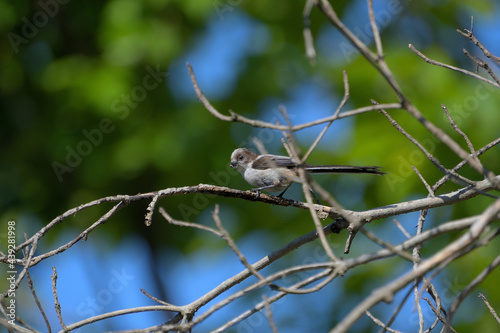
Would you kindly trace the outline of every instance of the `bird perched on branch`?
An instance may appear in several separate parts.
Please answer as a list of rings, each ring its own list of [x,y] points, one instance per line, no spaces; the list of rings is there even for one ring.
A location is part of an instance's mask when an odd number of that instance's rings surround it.
[[[378,166],[360,166],[338,165],[323,165],[297,164],[292,158],[285,156],[266,154],[260,155],[246,148],[237,148],[231,155],[230,167],[236,168],[250,185],[257,186],[253,190],[258,192],[262,190],[269,192],[274,192],[283,191],[277,196],[282,197],[293,182],[302,183],[297,168],[302,168],[309,173],[354,173],[382,175],[386,173],[380,171]]]

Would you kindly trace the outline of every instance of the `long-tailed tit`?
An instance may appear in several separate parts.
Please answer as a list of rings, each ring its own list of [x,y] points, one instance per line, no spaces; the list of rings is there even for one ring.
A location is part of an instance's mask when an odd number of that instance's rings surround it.
[[[379,171],[380,167],[374,166],[359,166],[337,165],[320,165],[316,166],[308,164],[297,164],[291,157],[267,154],[260,155],[246,148],[238,148],[232,152],[230,166],[237,169],[250,185],[256,186],[255,191],[265,190],[269,192],[275,192],[282,191],[278,196],[282,196],[293,182],[302,183],[296,168],[302,168],[309,173],[358,173],[382,175],[384,172]]]

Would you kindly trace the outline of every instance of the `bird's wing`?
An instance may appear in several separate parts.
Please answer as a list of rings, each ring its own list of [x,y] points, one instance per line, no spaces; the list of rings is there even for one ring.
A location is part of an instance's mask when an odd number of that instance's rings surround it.
[[[277,155],[272,155],[268,154],[266,155],[261,155],[253,162],[252,167],[256,169],[264,170],[270,168],[293,168],[297,166],[297,165],[290,157]]]

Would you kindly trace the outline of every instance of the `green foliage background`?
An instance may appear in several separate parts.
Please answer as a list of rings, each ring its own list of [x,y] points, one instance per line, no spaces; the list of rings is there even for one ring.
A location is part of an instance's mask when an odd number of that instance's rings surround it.
[[[124,106],[123,96],[142,83],[149,67],[168,73],[175,70],[187,72],[184,61],[206,32],[210,23],[243,13],[266,28],[269,41],[260,52],[246,54],[238,64],[224,70],[237,72],[236,79],[228,93],[210,100],[223,113],[230,109],[249,117],[269,119],[269,108],[264,115],[259,110],[270,96],[286,105],[291,88],[316,76],[331,84],[334,99],[343,95],[342,69],[348,72],[351,94],[349,108],[369,105],[371,97],[381,103],[396,101],[396,97],[374,69],[358,56],[343,57],[339,45],[344,39],[332,32],[329,39],[315,40],[319,51],[318,62],[313,66],[306,60],[302,34],[303,1],[293,1],[109,0],[105,1],[71,1],[58,5],[56,13],[32,36],[13,47],[11,33],[21,36],[25,21],[44,8],[36,1],[0,1],[0,118],[0,214],[2,223],[16,219],[20,231],[31,234],[68,209],[104,196],[145,192],[171,187],[217,182],[210,172],[227,175],[230,152],[259,133],[244,125],[221,122],[210,115],[195,98],[194,91],[189,99],[177,98],[170,73],[134,107],[118,110],[117,105]],[[466,76],[427,64],[411,52],[406,45],[412,43],[429,57],[474,71],[474,66],[462,53],[462,48],[476,50],[453,30],[469,28],[471,15],[476,15],[475,28],[479,36],[499,32],[482,30],[481,18],[487,21],[498,6],[494,0],[442,2],[401,1],[402,12],[392,18],[381,32],[386,60],[407,95],[426,117],[443,128],[465,147],[465,143],[451,127],[441,111],[441,104],[447,105],[456,122],[478,149],[500,135],[499,93]],[[333,152],[323,145],[310,158],[310,163],[324,163],[381,165],[388,174],[387,178],[318,178],[349,209],[366,209],[426,195],[426,190],[416,175],[407,170],[414,164],[431,184],[442,176],[440,172],[378,112],[355,117],[352,135]],[[200,223],[211,224],[210,213],[216,203],[220,203],[223,220],[235,238],[262,229],[272,235],[271,250],[314,228],[307,213],[255,203],[203,196],[185,196],[162,199],[159,203],[174,217]],[[131,204],[95,232],[103,234],[109,246],[130,234],[138,235],[148,242],[156,261],[161,253],[172,249],[187,254],[210,247],[216,252],[224,244],[206,240],[205,234],[170,226],[156,212],[152,227],[144,226],[146,202]],[[346,276],[345,294],[356,299],[392,276],[391,267],[380,264]],[[498,241],[451,266],[444,277],[453,280],[457,275],[461,285],[468,283],[498,251]],[[402,111],[391,111],[391,115],[411,134],[431,145],[433,154],[448,168],[460,162],[444,145],[432,139],[420,124]],[[75,150],[88,133],[102,125],[103,119],[108,119],[109,133],[102,133],[102,140],[59,180],[54,170],[54,161],[67,164],[68,147]],[[451,219],[478,214],[492,201],[483,197],[434,212],[429,223],[438,224]],[[82,230],[111,207],[104,205],[75,216],[50,233],[44,247],[52,247],[65,230]],[[481,285],[493,305],[500,309],[497,272]],[[492,319],[479,304],[481,317],[456,327],[461,331],[484,324],[483,331],[495,326]],[[313,36],[328,28],[328,22],[314,9],[311,19]],[[390,220],[373,222],[369,227],[383,236],[396,231]],[[485,166],[498,172],[500,150],[496,148],[484,155]],[[352,256],[370,247],[369,241],[360,236],[354,242]],[[227,186],[244,189],[249,187],[239,176],[230,175]],[[353,3],[338,0],[333,5],[341,16]],[[357,5],[362,13],[356,25],[365,28],[366,4],[361,1]],[[346,237],[345,233],[329,238],[340,252]],[[274,132],[272,147],[279,147],[280,133]],[[411,232],[417,220],[403,218]],[[444,240],[429,243],[429,249],[443,246]],[[465,169],[464,175],[478,179],[472,170]],[[219,77],[211,77],[208,81],[217,86]],[[312,103],[304,113],[315,113]],[[487,97],[477,99],[478,88]],[[331,310],[339,310],[340,304],[333,304]],[[456,189],[451,184],[442,191]],[[300,199],[300,191],[291,194]]]

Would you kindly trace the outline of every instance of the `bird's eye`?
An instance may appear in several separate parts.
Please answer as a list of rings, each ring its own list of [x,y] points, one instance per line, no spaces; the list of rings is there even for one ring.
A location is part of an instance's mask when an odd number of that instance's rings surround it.
[[[238,158],[240,160],[244,159],[243,158],[243,155],[239,155]]]

